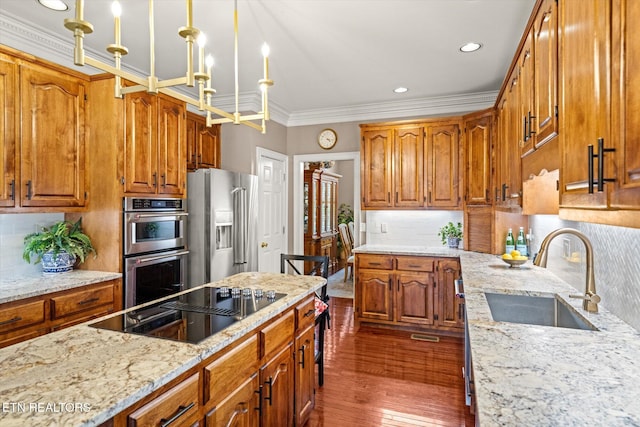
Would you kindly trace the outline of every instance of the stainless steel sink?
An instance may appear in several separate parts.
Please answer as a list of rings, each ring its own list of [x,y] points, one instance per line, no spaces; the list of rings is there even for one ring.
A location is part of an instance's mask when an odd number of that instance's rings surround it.
[[[491,293],[486,292],[485,295],[490,308],[493,319],[497,321],[525,324],[589,330],[593,330],[597,331],[598,329],[577,313],[568,307],[560,300],[554,297],[546,297],[522,295]]]

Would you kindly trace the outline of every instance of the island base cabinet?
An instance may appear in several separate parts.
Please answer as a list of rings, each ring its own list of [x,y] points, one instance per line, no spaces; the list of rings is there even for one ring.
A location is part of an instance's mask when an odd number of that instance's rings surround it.
[[[258,374],[256,373],[250,377],[206,415],[205,422],[205,427],[258,427],[260,418],[260,404],[259,381]]]
[[[295,346],[296,350],[295,359],[296,365],[295,372],[296,376],[295,401],[295,426],[302,427],[307,422],[315,404],[315,384],[314,380],[315,368],[315,345],[314,338],[316,325],[312,324],[296,338]]]
[[[126,424],[130,427],[141,427],[163,425],[170,425],[174,427],[185,426],[191,426],[199,422],[199,374],[195,374],[160,395],[145,405],[128,415]]]
[[[260,369],[260,373],[261,385],[260,383],[261,399],[259,409],[261,416],[261,427],[282,427],[291,426],[293,422],[293,386],[294,382],[293,355],[292,356],[293,345],[291,343]]]

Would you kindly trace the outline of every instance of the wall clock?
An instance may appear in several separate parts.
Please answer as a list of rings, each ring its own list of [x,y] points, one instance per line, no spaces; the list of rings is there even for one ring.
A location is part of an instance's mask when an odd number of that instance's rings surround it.
[[[338,139],[336,131],[332,129],[328,128],[321,131],[318,136],[318,144],[324,149],[330,149],[334,147]]]

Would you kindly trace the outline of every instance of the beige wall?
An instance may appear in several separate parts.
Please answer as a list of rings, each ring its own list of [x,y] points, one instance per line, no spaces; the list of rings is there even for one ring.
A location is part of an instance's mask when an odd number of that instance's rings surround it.
[[[223,124],[221,128],[221,167],[222,169],[245,173],[257,174],[256,165],[256,147],[262,147],[279,153],[286,154],[287,146],[287,127],[274,122],[269,122],[267,125],[267,133],[263,134],[256,130],[245,125]]]

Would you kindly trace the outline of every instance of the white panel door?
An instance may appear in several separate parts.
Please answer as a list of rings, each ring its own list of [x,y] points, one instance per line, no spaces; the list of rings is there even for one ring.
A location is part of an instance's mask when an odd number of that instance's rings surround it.
[[[288,222],[287,197],[287,156],[265,149],[257,148],[259,187],[259,221],[258,230],[259,240],[258,272],[280,272],[280,254],[287,252],[287,226]]]

